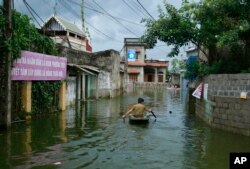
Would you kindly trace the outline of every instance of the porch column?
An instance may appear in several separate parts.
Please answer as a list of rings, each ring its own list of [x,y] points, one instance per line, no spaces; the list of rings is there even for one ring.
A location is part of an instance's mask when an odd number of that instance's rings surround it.
[[[163,74],[163,83],[165,83],[166,79],[166,69],[164,69]]]
[[[26,81],[22,83],[22,103],[23,109],[25,113],[30,113],[31,111],[31,107],[32,99],[31,101],[32,85],[32,81]]]
[[[82,88],[81,92],[82,98],[81,98],[84,102],[86,99],[85,92],[86,88],[85,81],[85,75],[83,72],[82,77]]]
[[[99,86],[98,88],[99,84],[98,86],[99,81],[98,83],[99,74],[97,74],[96,77],[96,99],[100,98],[99,97],[98,92],[99,94]]]
[[[67,127],[66,122],[66,111],[62,111],[59,115],[59,127],[60,133],[61,133],[59,137],[61,140],[62,141],[65,143],[69,140],[68,139],[65,133],[67,132],[65,132],[66,130],[66,125]]]
[[[66,91],[67,93],[66,85],[66,81],[63,81],[61,84],[59,91],[59,106],[58,104],[59,110],[63,111],[66,110]]]
[[[155,72],[154,77],[155,75],[154,79],[154,83],[155,81],[157,84],[158,80],[158,75],[157,68],[155,68]]]
[[[78,102],[81,98],[81,76],[78,72],[76,80],[76,97],[75,101]]]

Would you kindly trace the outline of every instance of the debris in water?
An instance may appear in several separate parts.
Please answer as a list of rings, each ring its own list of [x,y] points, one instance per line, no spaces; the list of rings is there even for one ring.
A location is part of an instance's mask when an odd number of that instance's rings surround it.
[[[60,162],[55,162],[54,165],[60,165],[62,163]]]

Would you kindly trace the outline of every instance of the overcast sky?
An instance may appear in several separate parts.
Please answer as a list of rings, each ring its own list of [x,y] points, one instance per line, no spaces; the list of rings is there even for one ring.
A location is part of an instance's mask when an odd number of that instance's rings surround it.
[[[156,19],[158,18],[158,5],[163,6],[163,0],[139,0],[140,5],[137,0],[84,0],[85,2],[84,14],[85,18],[85,25],[88,29],[90,33],[92,47],[94,52],[110,49],[116,50],[120,52],[122,50],[124,38],[138,38],[143,34],[145,27],[143,23],[140,23],[142,18],[148,18],[152,16]],[[29,5],[39,16],[34,15],[41,26],[43,24],[39,17],[45,22],[53,13],[77,25],[81,28],[81,10],[80,5],[82,0],[25,0]],[[147,54],[148,58],[159,59],[169,59],[165,56],[170,52],[170,48],[163,43],[158,43],[156,47],[152,50],[147,50]],[[20,12],[28,15],[32,17],[23,0],[14,0],[14,7]],[[167,0],[167,2],[179,8],[182,0]],[[185,55],[182,50],[178,57]],[[36,21],[33,19],[34,23],[38,25]],[[146,11],[142,8],[146,8]]]

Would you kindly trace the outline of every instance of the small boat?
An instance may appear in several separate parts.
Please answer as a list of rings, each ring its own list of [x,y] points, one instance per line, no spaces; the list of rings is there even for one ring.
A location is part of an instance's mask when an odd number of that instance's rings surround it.
[[[136,117],[132,115],[129,115],[129,122],[135,124],[144,124],[149,122],[149,115],[146,115],[142,117]]]

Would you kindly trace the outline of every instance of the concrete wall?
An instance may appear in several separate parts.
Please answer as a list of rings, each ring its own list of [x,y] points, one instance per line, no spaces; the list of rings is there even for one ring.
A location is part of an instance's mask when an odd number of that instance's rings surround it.
[[[98,76],[98,91],[94,90],[96,89],[95,83],[96,83],[94,79],[90,78],[89,79],[88,84],[89,82],[88,88],[89,86],[88,96],[91,98],[95,97],[97,91],[99,97],[113,97],[122,93],[124,88],[126,87],[122,82],[127,81],[121,78],[127,78],[127,76],[121,75],[120,69],[125,67],[123,66],[121,62],[121,58],[119,52],[118,52],[114,50],[108,50],[94,53],[90,53],[79,51],[73,50],[68,48],[62,47],[59,46],[60,51],[60,55],[67,57],[69,63],[77,64],[81,65],[81,64],[93,66],[97,67],[101,70]],[[67,98],[71,100],[73,99],[71,98]],[[123,71],[127,72],[126,70]]]
[[[66,105],[73,105],[75,104],[76,94],[76,77],[72,76],[68,76],[67,79],[67,92],[66,97],[67,95],[67,100]]]
[[[98,82],[99,92],[99,97],[106,97],[111,95],[112,88],[110,87],[112,87],[111,84],[111,73],[106,71],[101,71],[99,74],[98,78],[99,84]]]
[[[204,120],[209,124],[214,127],[233,132],[238,133],[245,135],[250,136],[250,74],[222,74],[218,75],[210,75],[206,77],[202,80],[204,83],[208,84],[208,89],[207,100],[202,97],[202,99],[196,99],[196,114]],[[247,92],[247,99],[242,99],[240,98],[241,92]]]
[[[114,50],[106,50],[108,51],[104,51],[95,53],[94,52],[91,58],[91,65],[95,66],[101,69],[103,72],[102,74],[99,74],[104,77],[99,77],[103,80],[99,80],[99,87],[101,87],[99,91],[102,95],[99,96],[101,97],[107,97],[105,96],[113,97],[120,94],[122,92],[121,90],[121,86],[124,86],[120,83],[123,81],[121,78],[124,78],[121,74],[120,70],[121,66],[121,58],[119,52],[118,52]],[[104,93],[108,94],[107,90],[109,90],[109,95],[104,95]],[[106,73],[104,73],[105,70]],[[100,90],[103,89],[103,91]]]

